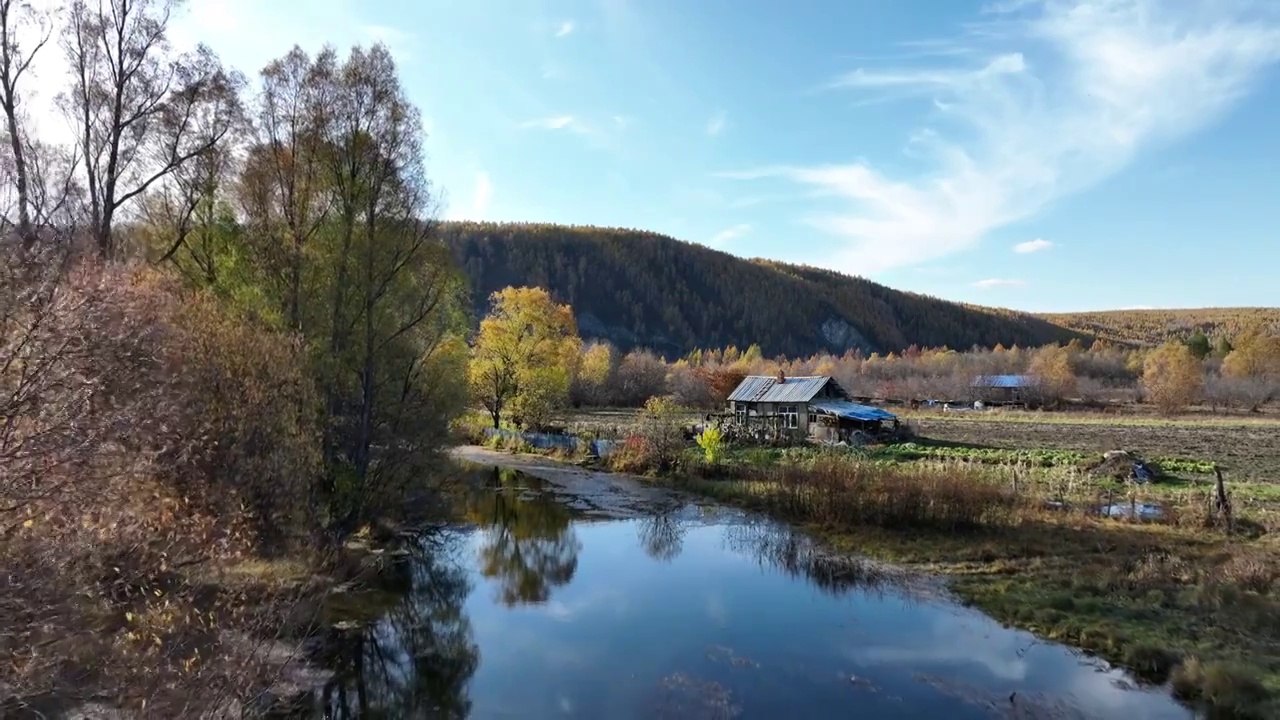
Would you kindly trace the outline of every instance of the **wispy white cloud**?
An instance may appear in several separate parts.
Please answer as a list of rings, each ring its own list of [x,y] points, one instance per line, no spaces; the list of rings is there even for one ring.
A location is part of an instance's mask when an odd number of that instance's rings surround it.
[[[600,114],[584,118],[577,115],[564,114],[532,119],[519,123],[518,128],[570,133],[578,137],[591,148],[612,153],[625,153],[628,147],[623,141],[624,134],[634,121],[630,116],[619,114]]]
[[[932,168],[921,175],[893,176],[867,162],[813,166],[781,165],[722,175],[747,179],[772,178],[795,183],[842,202],[825,214],[810,214],[799,219],[844,241],[839,250],[824,257],[825,263],[850,272],[869,273],[933,260],[970,248],[992,230],[1035,215],[1053,201],[1093,186],[1127,167],[1140,151],[1185,137],[1212,123],[1251,90],[1264,69],[1280,60],[1280,6],[1263,0],[1184,0],[1175,4],[1153,0],[1039,0],[994,3],[981,23],[970,24],[957,40],[928,41],[931,47],[968,46],[976,53],[939,58],[934,66],[909,65],[857,69],[828,83],[865,101],[928,99],[922,109],[933,122],[912,136],[907,150]]]
[[[533,128],[553,130],[567,129],[572,129],[578,126],[577,122],[573,116],[569,115],[559,115],[525,121],[520,126],[524,128]]]
[[[572,20],[566,20],[559,25],[555,33],[555,37],[562,38],[567,36],[574,32],[576,25]]]
[[[718,136],[724,129],[726,124],[727,118],[725,111],[720,110],[709,119],[706,128],[707,135]]]
[[[713,236],[708,242],[708,246],[719,248],[744,235],[751,231],[752,225],[745,223],[741,223],[725,229]]]
[[[1017,243],[1013,248],[1016,253],[1025,254],[1037,252],[1048,249],[1054,246],[1053,242],[1038,238],[1033,240]]]
[[[459,220],[481,220],[485,219],[493,194],[493,187],[491,179],[488,173],[484,171],[478,171],[475,176],[475,182],[469,204],[451,208],[448,219]]]
[[[477,219],[483,218],[489,207],[493,192],[493,187],[488,172],[481,171],[477,173],[476,184],[474,191],[472,205],[473,212]]]
[[[975,287],[985,289],[1001,287],[1019,287],[1027,285],[1025,281],[1017,279],[990,278],[977,281],[971,284]]]
[[[852,72],[838,77],[827,85],[831,88],[908,88],[923,94],[933,92],[939,89],[952,90],[957,87],[989,81],[1001,75],[1015,75],[1027,71],[1026,61],[1020,53],[1010,53],[993,58],[980,67],[969,69],[964,68],[924,69],[895,69],[880,71],[870,71],[860,68]]]

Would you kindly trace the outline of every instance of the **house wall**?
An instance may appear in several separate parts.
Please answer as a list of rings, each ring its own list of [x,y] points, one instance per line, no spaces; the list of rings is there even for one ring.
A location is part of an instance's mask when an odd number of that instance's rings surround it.
[[[796,431],[800,433],[808,433],[809,410],[806,404],[802,403],[756,403],[732,401],[729,408],[735,413],[745,410],[749,416],[770,416],[779,414],[784,405],[796,407],[797,425]]]
[[[980,400],[987,403],[1012,403],[1021,402],[1024,388],[1008,387],[977,387],[972,394],[974,400]]]

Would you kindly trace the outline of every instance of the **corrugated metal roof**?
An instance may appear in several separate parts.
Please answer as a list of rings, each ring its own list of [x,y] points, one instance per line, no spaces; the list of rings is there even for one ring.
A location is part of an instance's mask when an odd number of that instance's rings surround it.
[[[819,393],[831,379],[824,376],[798,377],[788,377],[780,384],[775,376],[747,376],[727,399],[738,402],[802,402],[806,403]]]
[[[990,375],[988,376],[979,376],[974,379],[971,386],[976,387],[1003,388],[1022,388],[1035,386],[1036,382],[1034,377],[1027,375]]]
[[[880,420],[895,420],[897,416],[882,409],[842,400],[817,400],[809,403],[810,407],[825,413],[855,420],[869,422]]]

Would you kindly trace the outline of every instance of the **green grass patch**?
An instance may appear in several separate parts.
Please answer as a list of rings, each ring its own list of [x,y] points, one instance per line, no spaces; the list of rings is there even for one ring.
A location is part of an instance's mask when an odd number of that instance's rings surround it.
[[[1100,456],[1069,450],[1041,449],[1016,449],[946,446],[909,442],[878,447],[872,452],[872,456],[909,460],[916,459],[940,459],[1006,465],[1027,465],[1043,467],[1062,467],[1081,466],[1100,460]],[[1150,460],[1164,472],[1187,473],[1212,473],[1215,464],[1209,460],[1178,458],[1155,458]]]

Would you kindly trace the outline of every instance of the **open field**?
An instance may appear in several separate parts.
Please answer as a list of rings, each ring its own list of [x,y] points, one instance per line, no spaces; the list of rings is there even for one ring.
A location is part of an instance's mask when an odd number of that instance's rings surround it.
[[[1047,413],[1005,416],[1000,419],[956,413],[951,415],[908,416],[922,438],[939,443],[972,447],[1023,450],[1064,450],[1096,455],[1109,450],[1126,449],[1148,458],[1184,458],[1221,464],[1231,480],[1258,483],[1280,483],[1280,423],[1268,422],[1234,423],[1188,422],[1100,421],[1096,415],[1073,421]],[[1045,419],[1037,421],[1027,419],[1027,415],[1042,415]]]
[[[991,411],[983,413],[961,412],[944,413],[906,412],[893,409],[916,429],[922,445],[957,446],[979,449],[1031,451],[1037,455],[1051,456],[1055,451],[1069,451],[1092,459],[1107,451],[1121,449],[1132,451],[1149,460],[1172,459],[1186,462],[1165,470],[1195,479],[1195,473],[1205,473],[1214,462],[1224,468],[1231,483],[1276,483],[1280,488],[1280,417],[1272,415],[1250,416],[1195,415],[1175,418],[1141,415],[1108,415],[1099,413]],[[577,410],[560,420],[570,432],[589,432],[621,437],[634,430],[638,411],[632,409]],[[691,412],[683,419],[690,424],[702,418],[702,413]]]

